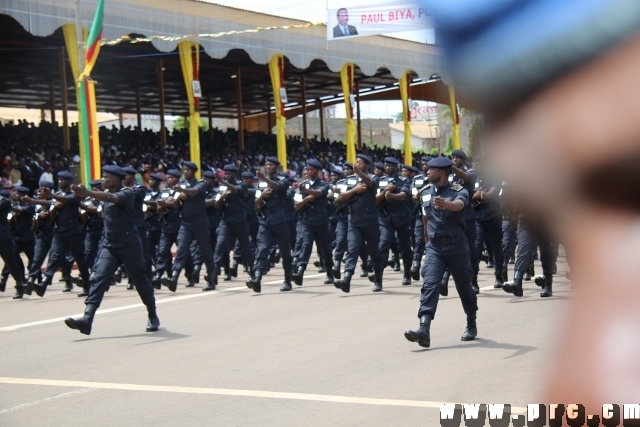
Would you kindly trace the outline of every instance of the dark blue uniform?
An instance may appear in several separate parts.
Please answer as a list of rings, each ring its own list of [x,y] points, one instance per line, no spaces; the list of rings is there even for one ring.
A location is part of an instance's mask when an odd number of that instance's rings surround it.
[[[12,225],[12,232],[14,239],[13,252],[18,268],[22,273],[26,270],[21,256],[21,252],[26,255],[28,262],[28,267],[30,269],[34,255],[35,238],[32,229],[32,219],[35,213],[35,207],[32,205],[20,205],[16,207],[20,212],[13,212],[11,221]],[[9,268],[6,264],[1,273],[3,281],[11,274]]]
[[[0,196],[0,256],[3,260],[10,273],[16,282],[16,288],[17,292],[15,298],[22,298],[23,288],[22,282],[23,280],[23,272],[19,269],[14,256],[14,252],[13,248],[14,244],[13,236],[8,226],[8,217],[11,211],[11,204],[10,200],[4,197]]]
[[[340,278],[340,267],[347,249],[348,225],[348,210],[346,204],[340,204],[336,206],[335,212],[336,222],[334,238],[334,258],[335,262],[334,275],[336,278]],[[346,179],[340,179],[335,186],[335,199],[342,193],[350,189]],[[355,186],[356,179],[352,179]]]
[[[419,281],[421,261],[424,255],[425,248],[424,235],[424,230],[421,211],[421,203],[419,198],[417,202],[413,202],[413,197],[418,195],[418,194],[427,183],[427,177],[423,174],[418,174],[413,179],[411,185],[411,195],[413,204],[414,220],[414,244],[412,270],[412,278]]]
[[[376,193],[378,186],[378,180],[375,176],[371,175],[373,185],[367,189],[364,193],[355,195],[347,208],[349,213],[348,222],[348,245],[347,254],[344,271],[353,274],[357,265],[357,260],[361,252],[361,247],[366,243],[371,260],[375,271],[380,273],[384,267],[379,250],[380,235],[379,224],[379,213],[375,203]],[[347,185],[350,185],[349,180],[355,180],[357,184],[362,181],[357,175],[353,175],[347,178]]]
[[[85,211],[83,215],[87,218],[84,222],[85,236],[84,242],[85,248],[85,257],[89,268],[93,270],[103,232],[103,221],[101,215],[103,204],[90,197],[88,197],[83,200],[82,204],[86,206],[91,206],[96,208],[98,212],[96,213]]]
[[[395,238],[396,232],[404,265],[404,277],[403,284],[411,284],[410,274],[412,255],[413,254],[411,246],[413,214],[406,200],[411,198],[411,182],[406,178],[398,174],[391,176],[384,176],[378,179],[378,194],[390,185],[394,185],[398,188],[392,194],[406,193],[406,199],[401,201],[391,200],[384,200],[379,207],[380,211],[380,217],[379,221],[380,231],[380,241],[379,248],[383,266],[387,265],[389,257],[389,252],[392,242]]]
[[[190,182],[185,181],[179,185],[186,185],[186,188],[196,188],[199,194],[192,196],[187,196],[187,199],[183,201],[180,213],[182,221],[178,237],[178,249],[175,261],[173,267],[173,272],[179,274],[185,266],[190,254],[190,247],[193,241],[197,242],[203,261],[207,269],[207,273],[210,277],[215,274],[213,255],[209,239],[209,223],[205,209],[205,200],[207,189],[207,185],[203,180],[194,180]]]
[[[301,234],[298,239],[301,243],[301,248],[298,257],[298,262],[297,269],[304,271],[310,259],[314,241],[315,241],[321,257],[325,263],[325,267],[329,276],[332,276],[333,262],[331,255],[331,237],[329,227],[329,217],[327,209],[328,202],[327,197],[330,186],[319,178],[314,181],[307,181],[301,184],[309,189],[322,191],[322,196],[315,199],[314,201],[306,203],[302,209],[298,211],[300,230]],[[293,200],[301,201],[310,195],[298,193]],[[300,285],[302,274],[296,274],[300,279]]]
[[[238,190],[235,192],[231,192],[224,186],[218,187],[216,197],[219,200],[227,192],[226,197],[222,202],[222,208],[220,212],[221,218],[218,230],[218,237],[214,255],[214,262],[216,266],[220,266],[224,260],[224,256],[230,251],[236,239],[241,253],[248,265],[253,265],[255,260],[249,239],[250,233],[247,218],[247,208],[255,213],[253,205],[253,198],[248,197],[248,190],[242,181],[238,180],[234,180],[231,184]],[[249,208],[248,201],[252,202]]]
[[[249,241],[251,256],[250,261],[245,257],[238,240],[236,240],[236,244],[234,250],[234,264],[238,264],[244,259],[244,266],[251,266],[252,268],[255,258],[255,253],[257,246],[256,241],[259,228],[259,223],[255,208],[255,188],[248,188],[243,199],[244,207],[249,233]]]
[[[469,249],[465,234],[465,228],[464,211],[455,212],[433,208],[432,200],[438,195],[447,201],[462,200],[466,208],[469,203],[469,194],[461,185],[448,185],[437,189],[432,185],[424,189],[420,194],[420,198],[422,205],[422,213],[428,221],[426,233],[429,239],[426,248],[425,260],[422,272],[424,280],[421,295],[418,317],[427,316],[434,318],[440,294],[439,290],[441,281],[446,269],[450,270],[462,302],[465,313],[472,314],[477,311],[477,297],[471,286],[471,271]]]
[[[160,242],[162,232],[162,228],[157,211],[157,209],[145,204],[143,208],[144,212],[144,217],[148,225],[147,236],[148,244],[151,256],[151,264],[157,269],[158,249]],[[162,194],[160,190],[149,189],[144,199],[145,202],[157,202]]]
[[[171,207],[167,207],[157,216],[161,226],[161,235],[158,250],[158,254],[156,262],[156,276],[160,277],[166,272],[170,274],[172,270],[172,263],[173,259],[171,250],[173,245],[177,243],[181,222],[179,211]],[[168,188],[161,191],[159,199],[165,201],[170,198],[175,198],[177,195],[174,190]]]
[[[34,255],[29,272],[29,277],[31,281],[41,277],[41,268],[51,248],[54,232],[54,225],[53,220],[48,213],[50,208],[39,205],[35,206],[33,229],[36,240],[35,242]],[[40,214],[44,214],[42,218],[40,218]],[[65,257],[63,261],[67,261]]]
[[[148,224],[145,218],[145,214],[144,214],[146,205],[144,203],[148,190],[146,186],[137,184],[131,189],[135,192],[134,208],[135,224],[140,236],[143,252],[145,267],[149,279],[151,280],[152,274],[152,259],[151,248],[149,245],[147,236]]]
[[[281,176],[277,176],[273,178],[278,184],[278,189],[271,189],[272,193],[272,197],[262,199],[264,203],[258,214],[259,220],[259,228],[257,238],[257,252],[254,270],[263,273],[267,272],[269,268],[269,254],[273,241],[275,240],[282,256],[283,267],[286,273],[291,273],[292,261],[290,238],[289,218],[286,211],[285,206],[287,202],[288,178]],[[256,199],[260,198],[262,192],[267,191],[268,185],[265,181],[259,181],[256,193]]]
[[[51,283],[51,279],[55,273],[65,257],[67,250],[69,250],[78,266],[81,277],[86,285],[89,281],[89,273],[84,254],[84,245],[81,226],[79,220],[79,205],[81,202],[80,198],[70,191],[66,193],[60,191],[55,194],[66,198],[66,202],[62,208],[58,211],[54,219],[54,235],[48,263],[47,267],[44,273],[45,279],[44,285],[47,286]]]
[[[477,276],[479,269],[479,263],[482,252],[483,245],[486,243],[491,249],[494,258],[496,283],[493,287],[500,287],[503,280],[503,268],[504,258],[502,250],[502,216],[500,210],[498,198],[499,190],[497,190],[495,196],[477,202],[475,207],[477,219],[476,224],[477,237],[475,242],[476,262],[472,265],[474,274],[473,277],[474,283],[477,282]],[[488,193],[492,188],[499,187],[500,181],[493,179],[478,180],[479,187]]]
[[[124,265],[142,301],[146,306],[155,308],[155,299],[152,286],[148,278],[145,264],[141,262],[142,244],[139,232],[135,222],[135,194],[133,189],[124,188],[114,194],[119,198],[118,204],[110,203],[105,203],[102,210],[104,229],[104,237],[99,257],[94,266],[89,293],[84,304],[98,307],[101,303],[105,292],[109,287],[113,276],[119,265]]]

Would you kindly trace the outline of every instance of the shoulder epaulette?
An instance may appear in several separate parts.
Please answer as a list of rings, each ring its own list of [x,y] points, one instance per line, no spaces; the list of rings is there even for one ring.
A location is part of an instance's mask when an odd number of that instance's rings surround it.
[[[453,184],[451,187],[452,190],[458,192],[460,191],[465,188],[462,185],[458,184]]]
[[[418,190],[418,194],[419,193],[423,191],[432,187],[432,184],[430,183],[428,184],[427,184]]]

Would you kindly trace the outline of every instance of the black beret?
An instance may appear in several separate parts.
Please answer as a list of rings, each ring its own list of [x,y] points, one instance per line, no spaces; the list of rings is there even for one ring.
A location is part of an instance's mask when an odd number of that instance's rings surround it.
[[[396,158],[392,157],[386,157],[384,160],[385,164],[386,163],[392,164],[397,166],[400,163]]]
[[[102,181],[100,180],[92,180],[91,182],[90,180],[90,185],[93,187],[102,185]]]
[[[255,177],[253,173],[248,171],[244,171],[246,172],[242,172],[241,176],[243,177],[241,178],[247,178],[254,179]]]
[[[151,173],[150,176],[150,178],[158,181],[164,181],[164,177],[157,173]]]
[[[206,179],[216,179],[215,173],[212,171],[205,171],[203,174],[203,178]]]
[[[342,170],[340,168],[335,167],[331,169],[331,174],[343,175],[341,174],[343,173]]]
[[[14,188],[20,193],[27,194],[31,191],[28,188],[20,185],[18,185]]]
[[[183,167],[186,167],[193,170],[194,171],[198,171],[198,166],[194,163],[190,161],[184,161],[183,163]]]
[[[116,176],[123,178],[125,177],[126,173],[121,167],[112,165],[107,165],[102,168],[103,172]]]
[[[136,175],[137,173],[136,169],[130,166],[122,168],[122,170],[127,174],[132,175]]]
[[[223,167],[224,171],[235,172],[239,171],[238,170],[237,167],[233,164],[228,164]]]
[[[180,171],[176,169],[171,169],[167,171],[166,174],[173,176],[177,178],[180,178],[182,175],[181,171]]]
[[[451,160],[445,157],[438,157],[434,159],[433,159],[428,162],[428,166],[430,167],[443,169],[447,169],[451,168],[453,164]]]
[[[8,198],[11,196],[11,192],[8,190],[0,190],[0,196]]]
[[[348,168],[353,169],[353,163],[349,162],[345,162],[343,166],[343,168]]]
[[[412,166],[411,169],[413,172],[417,174],[421,172],[420,171],[417,167]]]
[[[280,162],[278,158],[277,157],[269,156],[270,157],[266,157],[266,162],[272,163],[278,165],[280,165]]]
[[[466,154],[463,150],[454,150],[451,155],[454,156],[458,157],[466,161],[467,159],[468,161],[468,157]]]
[[[380,162],[376,162],[374,165],[374,167],[380,169],[384,169],[384,164]]]
[[[53,190],[54,186],[53,182],[49,181],[40,181],[39,184],[40,187],[45,187]]]
[[[311,159],[307,161],[307,166],[310,166],[317,169],[321,169],[322,168],[322,164],[317,160],[315,159]]]
[[[431,156],[423,156],[421,159],[422,162],[428,162],[433,159]]]
[[[66,171],[62,171],[57,174],[58,178],[61,178],[70,180],[74,180],[74,175]]]
[[[362,159],[364,161],[368,164],[370,165],[372,163],[371,159],[367,156],[363,154],[358,154],[357,157],[358,158]]]

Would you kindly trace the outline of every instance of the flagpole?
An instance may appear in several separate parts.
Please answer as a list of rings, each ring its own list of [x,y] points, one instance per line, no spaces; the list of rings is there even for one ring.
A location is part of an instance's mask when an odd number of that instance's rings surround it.
[[[84,42],[81,14],[80,11],[80,0],[75,0],[75,9],[76,31],[77,40],[78,60],[78,69],[80,74],[84,69],[85,65]]]

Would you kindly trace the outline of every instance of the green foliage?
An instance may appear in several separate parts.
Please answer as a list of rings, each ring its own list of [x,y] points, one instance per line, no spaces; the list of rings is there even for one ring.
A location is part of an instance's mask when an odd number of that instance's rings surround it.
[[[454,149],[453,144],[453,140],[452,136],[449,136],[447,145],[444,152],[446,154],[444,155],[450,156],[452,153]]]
[[[432,157],[438,157],[440,155],[438,147],[434,147],[434,148],[430,150],[427,154]]]
[[[180,116],[182,117],[177,118],[175,122],[174,123],[174,129],[179,131],[184,130],[188,130],[189,128],[189,118]],[[207,120],[201,119],[200,120],[199,127],[200,131],[204,131],[205,132],[209,130],[209,125]]]
[[[394,123],[400,123],[404,121],[404,116],[402,111],[401,111],[397,113],[393,116],[393,119]]]
[[[475,120],[470,129],[469,134],[470,147],[470,151],[469,155],[472,157],[481,153],[481,141],[483,136],[484,130],[484,121],[479,117],[475,119]]]

